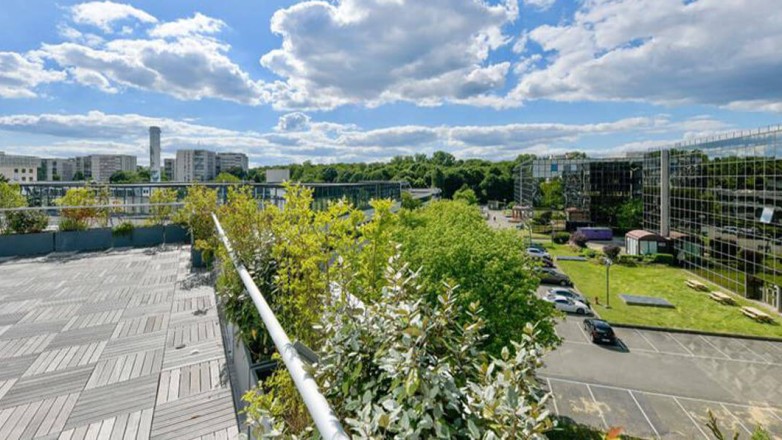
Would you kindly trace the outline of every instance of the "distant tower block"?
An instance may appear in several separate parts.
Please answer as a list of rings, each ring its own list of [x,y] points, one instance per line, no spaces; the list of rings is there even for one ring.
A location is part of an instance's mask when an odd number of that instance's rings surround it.
[[[150,138],[150,182],[156,183],[161,181],[161,128],[153,126],[149,128]]]

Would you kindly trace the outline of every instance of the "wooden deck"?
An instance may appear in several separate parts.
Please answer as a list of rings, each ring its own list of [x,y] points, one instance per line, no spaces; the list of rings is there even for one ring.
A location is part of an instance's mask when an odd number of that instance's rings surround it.
[[[189,272],[189,251],[177,249],[159,252],[144,250],[53,256],[0,263],[0,439],[124,440],[161,439],[179,440],[200,439],[234,439],[239,434],[215,303],[214,290]]]

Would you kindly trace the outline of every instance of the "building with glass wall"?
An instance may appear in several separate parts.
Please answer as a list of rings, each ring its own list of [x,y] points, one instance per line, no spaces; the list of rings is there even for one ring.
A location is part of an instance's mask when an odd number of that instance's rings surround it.
[[[767,302],[782,311],[782,174],[782,126],[772,129],[689,142],[651,151],[645,154],[643,168],[644,229],[657,233],[671,240],[676,258],[683,267],[723,287],[746,297]]]
[[[616,224],[616,214],[619,207],[628,200],[642,197],[643,165],[643,157],[639,155],[613,158],[557,157],[530,160],[519,165],[515,171],[515,197],[518,204],[529,207],[540,206],[542,195],[540,189],[541,182],[554,179],[561,179],[564,199],[564,208],[569,212],[577,211],[583,214],[592,223],[596,225],[610,226]]]

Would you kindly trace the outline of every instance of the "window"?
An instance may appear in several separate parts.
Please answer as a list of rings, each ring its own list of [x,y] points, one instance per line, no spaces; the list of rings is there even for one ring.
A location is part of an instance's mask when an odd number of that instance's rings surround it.
[[[550,169],[551,172],[557,172],[558,170],[558,164],[556,163],[552,163]]]
[[[20,171],[18,169],[14,169],[14,173],[18,173]]]
[[[21,177],[21,179],[23,182],[26,181],[26,177],[22,176],[24,177]]]

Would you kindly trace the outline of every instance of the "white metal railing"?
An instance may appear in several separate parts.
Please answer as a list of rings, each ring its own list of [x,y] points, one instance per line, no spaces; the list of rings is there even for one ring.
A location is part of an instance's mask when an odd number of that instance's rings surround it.
[[[323,438],[328,440],[345,439],[349,438],[328,402],[319,390],[317,383],[311,375],[306,372],[304,361],[284,330],[247,270],[235,254],[229,241],[216,215],[213,212],[212,217],[219,237],[226,249],[238,273],[279,353],[318,430]]]

